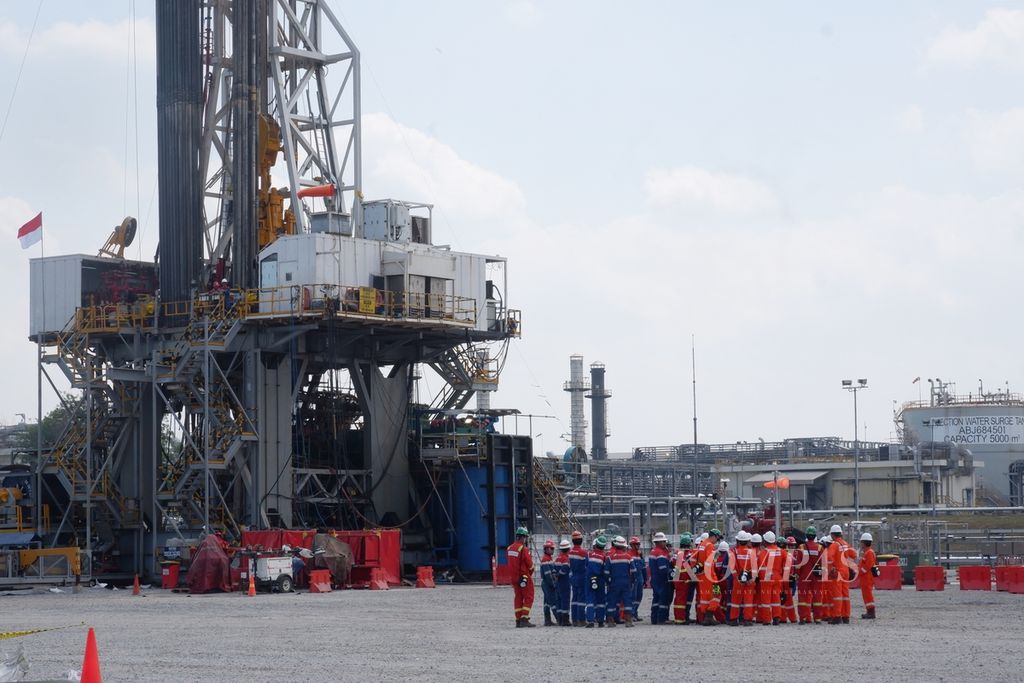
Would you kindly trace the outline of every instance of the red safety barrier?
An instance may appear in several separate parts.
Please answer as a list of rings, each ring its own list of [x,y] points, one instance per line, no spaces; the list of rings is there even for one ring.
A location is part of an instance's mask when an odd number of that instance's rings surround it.
[[[1001,565],[995,567],[995,590],[1004,592],[1009,591],[1010,570],[1015,567],[1011,565]]]
[[[378,568],[374,568],[370,570],[369,588],[372,590],[387,590],[390,588],[382,570]]]
[[[965,591],[975,590],[990,591],[992,587],[992,574],[991,569],[987,565],[979,566],[966,565],[958,567],[958,573],[960,590]]]
[[[371,573],[374,568],[382,570],[384,579],[391,585],[401,585],[401,538],[400,531],[396,529],[355,530],[334,530],[326,532],[349,545],[353,553],[353,566],[350,577],[350,584],[355,587],[369,587],[371,580]],[[241,541],[242,546],[261,546],[268,549],[278,549],[285,545],[295,548],[304,548],[311,549],[316,530],[267,530],[263,531],[243,531]]]
[[[321,569],[319,570],[313,570],[309,571],[309,593],[327,593],[332,591],[331,578],[330,570]]]
[[[924,566],[915,567],[914,574],[915,587],[917,591],[943,591],[945,583],[945,571],[944,567]]]
[[[435,588],[436,586],[433,574],[433,568],[430,566],[421,566],[417,568],[416,588]]]
[[[1012,566],[1007,568],[1007,580],[1008,592],[1014,594],[1024,594],[1024,566]]]
[[[879,576],[875,578],[874,588],[880,590],[902,590],[903,578],[902,568],[897,564],[883,564],[879,566]]]
[[[496,577],[497,585],[513,585],[513,572],[508,564],[498,564],[497,567]]]

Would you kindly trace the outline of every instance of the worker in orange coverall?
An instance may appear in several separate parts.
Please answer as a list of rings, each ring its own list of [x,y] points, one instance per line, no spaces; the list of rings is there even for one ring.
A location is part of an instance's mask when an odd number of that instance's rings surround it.
[[[796,539],[792,536],[785,538],[785,548],[780,539],[779,543],[782,553],[783,563],[782,567],[780,604],[781,608],[781,623],[797,623],[799,619],[796,601],[797,574],[794,568],[794,556],[796,552],[797,544]]]
[[[870,533],[865,532],[861,537],[861,553],[858,565],[858,571],[860,579],[860,586],[865,609],[865,613],[861,615],[861,619],[875,619],[874,580],[880,573],[875,553],[872,547],[873,538]]]
[[[507,558],[513,583],[515,620],[517,628],[528,627],[535,627],[528,619],[534,598],[534,586],[533,579],[534,567],[532,559],[527,543],[529,532],[525,527],[519,527],[516,531],[516,540],[507,548]]]
[[[849,624],[851,611],[849,586],[856,573],[856,554],[843,537],[842,528],[837,524],[831,527],[830,532],[832,543],[827,551],[830,567],[833,571],[834,583],[832,587],[833,605],[831,624]]]
[[[698,576],[698,590],[697,623],[703,625],[716,625],[714,614],[717,604],[712,605],[713,589],[715,584],[713,580],[714,572],[713,564],[717,547],[722,538],[722,533],[717,529],[711,529],[708,533],[708,537],[699,545],[695,554],[696,558],[694,569]],[[711,569],[706,571],[706,565],[711,565]]]
[[[820,576],[821,612],[820,620],[829,623],[837,623],[832,620],[836,615],[835,585],[836,579],[832,578],[838,575],[833,564],[833,560],[830,554],[830,549],[832,545],[832,537],[826,533],[818,540],[821,548],[820,555],[821,559],[820,568],[821,572]]]

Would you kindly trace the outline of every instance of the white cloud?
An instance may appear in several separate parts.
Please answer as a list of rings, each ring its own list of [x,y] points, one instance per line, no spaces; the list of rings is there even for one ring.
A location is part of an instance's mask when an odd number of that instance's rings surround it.
[[[365,195],[370,199],[385,196],[435,204],[449,219],[467,223],[518,218],[525,213],[525,198],[520,188],[513,182],[462,157],[451,147],[424,133],[396,122],[382,112],[363,116],[363,162]]]
[[[775,211],[779,204],[774,192],[765,184],[757,180],[731,173],[715,172],[692,166],[681,166],[670,168],[657,168],[648,172],[643,183],[648,203],[654,207],[665,208],[671,207],[736,215],[747,215]]]
[[[903,131],[909,133],[921,133],[924,129],[924,114],[920,106],[916,105],[911,105],[902,109],[896,114],[895,119],[898,128]]]
[[[30,48],[29,59],[40,60],[67,59],[70,54],[76,60],[87,60],[91,58],[125,61],[132,52],[130,41],[131,22],[126,19],[115,23],[90,20],[79,23],[62,21],[38,30]],[[18,26],[8,21],[0,19],[0,51],[19,58],[23,54],[28,37],[28,28]],[[136,22],[137,31],[135,51],[140,63],[153,63],[155,59],[155,26],[149,18],[139,18]]]
[[[982,63],[992,63],[1007,66],[1024,66],[1024,10],[990,9],[973,29],[964,29],[953,26],[944,29],[928,48],[927,57],[931,62],[966,66]]]
[[[506,19],[512,23],[520,26],[527,27],[536,25],[541,20],[541,12],[536,3],[531,0],[508,0],[504,6],[504,14]]]
[[[1018,151],[1024,146],[1024,108],[1016,108],[1000,112],[986,112],[975,110],[969,110],[966,134],[970,154],[977,168],[987,171],[1001,171],[1022,169],[1022,160]]]

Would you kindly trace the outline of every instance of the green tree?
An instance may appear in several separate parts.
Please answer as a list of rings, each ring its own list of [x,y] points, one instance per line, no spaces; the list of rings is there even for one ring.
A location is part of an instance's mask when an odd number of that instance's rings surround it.
[[[60,436],[83,400],[81,396],[76,396],[69,394],[62,395],[63,401],[43,417],[41,422],[42,440],[42,445],[44,449],[50,448]],[[37,440],[40,429],[40,424],[29,424],[26,431],[20,435],[18,447],[27,450],[35,450],[37,446]]]

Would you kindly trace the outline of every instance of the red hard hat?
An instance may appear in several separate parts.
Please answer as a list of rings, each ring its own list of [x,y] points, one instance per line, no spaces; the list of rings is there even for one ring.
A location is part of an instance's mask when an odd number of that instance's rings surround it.
[[[583,534],[579,531],[573,531],[571,535],[572,539],[578,539],[582,540],[583,538]]]
[[[549,548],[554,549],[555,545],[554,541],[549,539],[545,542],[543,547],[546,549]]]
[[[632,536],[629,541],[629,544],[634,545],[639,545],[641,542],[638,536]]]
[[[790,536],[786,538],[786,543],[789,545],[796,545],[797,542],[795,538],[796,537]]]

